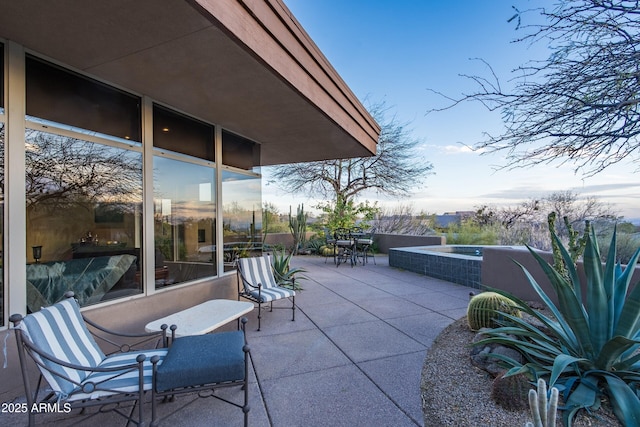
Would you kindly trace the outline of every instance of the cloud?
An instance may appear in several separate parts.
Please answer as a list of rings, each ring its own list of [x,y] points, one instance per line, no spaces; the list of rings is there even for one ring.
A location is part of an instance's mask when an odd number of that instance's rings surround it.
[[[481,198],[488,198],[512,200],[519,200],[533,198],[541,198],[555,192],[565,190],[551,190],[547,188],[541,188],[538,186],[516,186],[516,187],[498,190],[491,193],[486,193],[479,196]],[[595,184],[580,187],[576,186],[569,189],[581,196],[596,196],[600,193],[608,192],[612,191],[621,192],[617,194],[607,194],[606,198],[627,198],[633,195],[625,191],[629,189],[636,188],[640,189],[640,183],[628,183]]]
[[[502,189],[492,193],[486,193],[479,196],[478,199],[490,198],[495,199],[518,200],[533,198],[540,198],[545,196],[552,192],[547,189],[541,189],[540,187],[526,186],[515,187],[506,189]]]
[[[599,184],[589,185],[581,187],[574,187],[573,190],[577,192],[584,193],[596,193],[617,190],[633,188],[640,188],[640,183],[635,182],[629,182],[627,183],[617,183]]]
[[[476,150],[472,147],[461,142],[455,144],[441,145],[431,144],[423,145],[424,148],[428,150],[435,150],[443,154],[447,155],[468,154],[480,154],[484,150]]]
[[[447,145],[439,148],[446,154],[463,154],[474,153],[474,151],[471,147],[464,145]]]

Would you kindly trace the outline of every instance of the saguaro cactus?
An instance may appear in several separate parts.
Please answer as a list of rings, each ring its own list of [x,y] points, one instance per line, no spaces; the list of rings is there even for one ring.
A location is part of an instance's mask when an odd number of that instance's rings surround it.
[[[299,245],[304,244],[306,237],[306,231],[307,215],[304,211],[304,205],[299,205],[297,208],[297,212],[296,217],[292,216],[291,208],[290,207],[289,220],[289,225],[293,238],[293,248],[292,252],[295,256],[298,252]]]

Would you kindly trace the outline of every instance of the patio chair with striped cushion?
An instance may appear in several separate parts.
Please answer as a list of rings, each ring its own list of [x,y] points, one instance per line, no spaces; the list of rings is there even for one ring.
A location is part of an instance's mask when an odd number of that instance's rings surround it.
[[[261,316],[262,304],[266,303],[270,303],[270,311],[273,311],[273,302],[280,299],[291,298],[292,306],[292,321],[295,321],[295,279],[290,283],[282,280],[278,281],[274,275],[269,254],[259,257],[239,258],[237,263],[238,281],[238,299],[245,298],[258,304],[258,332],[261,328]],[[291,285],[291,289],[281,286],[287,284]],[[287,307],[274,307],[277,308],[289,308]]]
[[[243,330],[237,332],[238,336],[215,334],[208,336],[189,337],[188,351],[180,350],[172,351],[181,339],[175,339],[175,344],[168,348],[167,326],[163,325],[162,331],[137,334],[119,334],[101,327],[83,317],[73,293],[69,293],[66,299],[26,316],[15,314],[9,317],[14,326],[28,409],[43,404],[55,404],[69,408],[97,406],[102,410],[112,410],[137,425],[145,425],[142,398],[146,392],[151,391],[152,401],[152,426],[157,424],[155,408],[157,397],[238,384],[246,387],[248,352]],[[102,339],[118,348],[117,352],[109,355],[105,354],[95,340],[86,323],[96,330],[106,333],[109,337]],[[157,383],[174,384],[177,376],[193,378],[194,374],[208,383],[178,384],[179,391],[167,386],[158,387]],[[31,388],[27,356],[31,357],[39,369],[41,377],[34,392]],[[214,361],[209,360],[206,367],[199,366],[197,361],[206,361],[206,356],[212,354],[209,348],[225,346],[225,354]],[[171,358],[177,360],[182,369],[162,372],[163,362]],[[248,413],[247,394],[245,390],[245,404],[237,404],[227,401],[244,410],[246,426]],[[128,338],[128,343],[118,346],[109,336],[119,336]],[[41,394],[39,390],[43,376],[51,390]],[[134,402],[128,414],[122,411],[121,402]],[[133,350],[140,345],[148,345],[155,341],[155,349]],[[29,425],[34,426],[36,411],[28,411]],[[224,377],[218,379],[221,363],[228,365]],[[206,348],[206,355],[198,353],[198,348]],[[133,418],[137,406],[137,421]]]

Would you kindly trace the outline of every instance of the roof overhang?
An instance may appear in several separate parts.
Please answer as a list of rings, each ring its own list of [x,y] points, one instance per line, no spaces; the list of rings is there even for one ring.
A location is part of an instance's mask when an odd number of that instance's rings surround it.
[[[144,95],[261,143],[262,165],[365,156],[374,153],[380,128],[329,63],[281,0],[171,0],[64,0],[52,1],[30,0],[0,0],[0,37],[17,42],[29,50],[96,77]]]

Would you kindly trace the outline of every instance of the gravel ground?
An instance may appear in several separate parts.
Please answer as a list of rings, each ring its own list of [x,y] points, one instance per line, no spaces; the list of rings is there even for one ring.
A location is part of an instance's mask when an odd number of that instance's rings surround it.
[[[531,420],[529,410],[519,411],[508,410],[495,403],[490,397],[493,378],[490,374],[472,365],[469,356],[469,345],[475,335],[467,326],[466,317],[463,317],[446,328],[435,340],[425,360],[422,371],[421,390],[425,427],[460,426],[515,427],[524,426],[526,422]],[[573,426],[578,427],[588,426],[617,427],[622,426],[609,409],[604,404],[602,409],[593,415],[589,415],[583,410],[574,421]],[[559,416],[557,426],[563,426]]]

